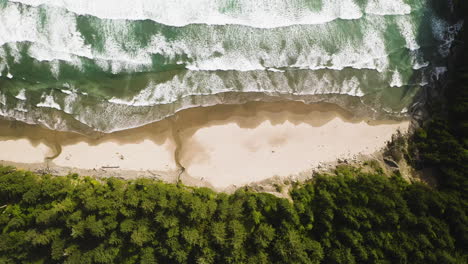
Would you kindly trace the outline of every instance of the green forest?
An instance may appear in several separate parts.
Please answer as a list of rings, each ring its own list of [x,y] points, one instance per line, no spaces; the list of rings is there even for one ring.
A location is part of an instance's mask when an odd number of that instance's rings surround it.
[[[456,192],[433,190],[422,184],[409,184],[397,175],[389,177],[375,173],[364,173],[352,167],[338,167],[335,176],[317,175],[312,182],[295,186],[291,192],[292,202],[269,194],[252,192],[242,189],[231,195],[216,193],[208,189],[173,185],[147,179],[128,181],[111,178],[99,181],[93,178],[74,175],[65,177],[41,176],[3,166],[0,170],[0,199],[2,203],[0,217],[0,263],[7,263],[466,263],[467,226],[466,203]]]
[[[371,173],[356,167],[340,166],[332,173],[316,175],[307,183],[294,183],[290,191],[290,200],[244,188],[239,189],[233,194],[218,193],[206,188],[195,188],[182,185],[169,184],[150,179],[124,180],[114,178],[98,179],[73,174],[65,177],[35,174],[10,167],[0,167],[0,263],[262,263],[468,263],[468,63],[468,54],[459,45],[456,59],[452,64],[443,97],[430,103],[429,108],[431,118],[408,139],[409,147],[405,157],[415,169],[428,168],[435,172],[437,183],[434,187],[423,183],[409,183],[397,172],[388,176],[380,168]],[[467,35],[463,31],[459,38],[460,43],[468,43]]]

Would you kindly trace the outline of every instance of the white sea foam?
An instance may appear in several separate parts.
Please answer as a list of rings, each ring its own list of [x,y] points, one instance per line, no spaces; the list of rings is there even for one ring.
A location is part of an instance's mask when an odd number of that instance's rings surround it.
[[[76,15],[53,7],[47,9],[47,18],[46,22],[42,24],[38,23],[42,18],[39,10],[35,8],[22,8],[15,4],[8,3],[5,7],[1,9],[0,16],[0,21],[2,21],[2,27],[0,27],[0,45],[7,45],[8,49],[8,54],[14,58],[15,63],[19,63],[22,57],[19,51],[21,49],[19,42],[28,42],[28,55],[33,58],[39,61],[50,61],[52,74],[57,77],[60,70],[59,60],[80,69],[82,66],[81,58],[94,59],[105,68],[109,68],[114,73],[125,70],[135,69],[139,66],[152,64],[150,54],[142,52],[135,56],[135,54],[130,54],[122,49],[123,40],[116,40],[116,36],[121,36],[123,32],[118,32],[119,25],[117,21],[113,25],[114,33],[105,32],[106,48],[102,53],[92,49],[90,45],[86,44],[84,38],[77,29]],[[125,23],[121,23],[121,31],[126,29]],[[3,50],[0,54],[5,56],[6,52]],[[129,41],[125,40],[127,46]]]
[[[37,23],[41,20],[41,15],[39,10],[35,8],[22,8],[15,4],[7,3],[7,5],[1,9],[0,16],[0,20],[3,24],[0,28],[0,45],[6,45],[4,49],[8,49],[8,53],[4,51],[0,53],[4,54],[8,54],[14,58],[15,63],[19,63],[22,58],[20,51],[23,47],[19,42],[31,43],[28,46],[28,55],[39,61],[66,61],[72,65],[79,65],[80,63],[78,56],[92,58],[91,48],[85,44],[83,39],[80,34],[76,29],[76,17],[72,14],[52,8],[47,11],[47,18],[44,24]],[[57,76],[58,66],[56,65],[55,70]]]
[[[411,8],[408,4],[404,3],[404,0],[369,0],[367,6],[365,10],[365,12],[370,14],[385,15],[401,15],[408,14],[411,12]]]
[[[116,0],[108,1],[102,0],[98,1],[86,0],[9,0],[33,6],[46,5],[64,8],[77,14],[91,15],[101,18],[111,19],[142,20],[148,19],[164,24],[174,26],[184,26],[190,24],[205,24],[216,25],[237,24],[265,28],[281,27],[300,24],[317,24],[326,23],[336,19],[358,19],[362,17],[362,11],[353,0],[330,0],[324,1],[315,8],[309,5],[306,1],[294,0],[290,1],[278,0],[259,0],[255,1],[247,0],[232,1],[228,0],[181,0],[177,1],[157,0]],[[382,15],[407,14],[411,11],[410,7],[401,0],[371,0],[366,8],[367,13]]]
[[[60,89],[61,92],[69,95],[72,94],[73,94],[73,92],[69,90]]]
[[[7,65],[7,61],[4,59],[0,59],[0,77],[2,76],[2,72],[8,67]],[[6,58],[6,55],[5,50],[0,47],[0,58]]]
[[[349,78],[342,81],[338,80],[328,73],[323,75],[319,75],[312,73],[308,73],[306,77],[300,79],[300,83],[296,87],[291,87],[287,78],[284,74],[264,71],[244,72],[240,78],[235,74],[228,76],[221,77],[209,72],[195,71],[184,74],[183,78],[176,77],[163,83],[155,83],[151,82],[138,94],[132,98],[110,98],[109,102],[115,104],[134,106],[150,106],[173,103],[185,97],[193,95],[209,95],[235,91],[250,92],[261,92],[269,94],[321,95],[326,94],[345,94],[355,96],[364,96],[359,79],[355,76]],[[243,88],[235,87],[238,85]]]
[[[327,25],[320,25],[312,27],[293,27],[273,29],[266,31],[253,32],[250,28],[231,26],[227,28],[205,27],[201,32],[188,30],[182,32],[179,38],[167,38],[160,34],[153,35],[151,41],[144,46],[137,42],[130,32],[133,28],[130,21],[121,20],[101,21],[100,27],[104,50],[96,50],[86,43],[82,35],[77,30],[76,16],[56,7],[46,7],[47,20],[42,27],[36,22],[42,20],[38,8],[22,8],[17,4],[7,3],[0,13],[0,21],[4,21],[4,27],[0,27],[0,44],[9,42],[9,49],[21,50],[15,42],[27,41],[31,43],[28,50],[28,55],[37,60],[50,62],[52,75],[58,78],[63,62],[82,70],[82,58],[90,59],[105,71],[113,73],[145,71],[152,69],[152,55],[161,54],[174,64],[184,64],[189,70],[228,70],[247,71],[295,67],[303,69],[342,69],[348,67],[374,69],[384,72],[388,61],[382,33],[387,25],[383,17],[366,17],[367,22],[362,23],[365,36],[362,43],[357,43],[353,35],[345,36],[333,33],[334,28]],[[410,49],[416,49],[414,28],[404,16],[396,19]],[[324,8],[331,4],[341,6],[333,12],[349,14],[345,17],[352,17],[350,10],[359,9],[352,0],[343,1],[324,1]],[[331,39],[336,46],[344,42],[337,52],[326,52],[322,47],[330,44]],[[65,2],[46,1],[43,3],[58,6],[65,4],[72,6],[79,4]],[[23,1],[37,6],[41,1]],[[16,51],[15,60],[21,60],[21,54]],[[180,55],[188,56],[188,60],[181,60]],[[225,47],[225,42],[236,48]],[[95,1],[88,5],[92,6],[101,1]],[[291,57],[296,61],[290,65]],[[111,8],[118,5],[112,3]],[[284,35],[285,39],[277,38]]]
[[[303,0],[290,0],[229,1],[235,7],[223,11],[219,6],[227,1],[200,0],[184,1],[117,0],[112,2],[101,0],[16,0],[33,6],[23,6],[11,1],[0,7],[0,46],[0,71],[7,70],[16,76],[20,76],[8,62],[20,63],[27,56],[50,65],[51,73],[58,79],[65,63],[80,69],[94,63],[107,72],[116,73],[148,70],[154,72],[153,63],[154,54],[163,55],[163,64],[184,65],[190,70],[163,82],[149,82],[147,87],[131,98],[113,97],[109,103],[132,106],[148,106],[178,102],[182,98],[194,95],[209,95],[232,91],[247,92],[261,92],[273,95],[309,95],[342,94],[361,97],[368,91],[367,82],[373,80],[385,81],[396,88],[406,84],[406,73],[390,66],[384,34],[396,24],[410,51],[413,69],[419,69],[428,65],[418,55],[419,44],[416,40],[417,29],[408,15],[412,9],[401,0],[369,0],[364,12],[351,0],[326,0],[319,12],[304,7]],[[52,93],[43,94],[38,107],[48,107],[64,111],[83,123],[96,127],[100,125],[94,118],[96,114],[93,107],[80,105],[81,93],[69,86],[54,98]],[[199,25],[177,28],[153,25],[156,33],[147,36],[151,41],[139,41],[134,31],[141,24],[130,20],[147,18],[166,24],[180,26],[197,23],[208,24],[239,24],[248,26],[231,25],[222,27]],[[82,24],[78,24],[76,13],[96,15],[110,20],[81,17],[97,29],[97,40],[92,46],[78,30]],[[99,115],[109,117],[109,122],[123,122],[121,113],[111,113],[112,109],[134,109],[112,105]],[[354,70],[345,68],[364,69],[361,74],[354,74]],[[337,21],[326,23],[338,18],[357,21]],[[296,71],[290,68],[308,69],[317,71]],[[356,30],[342,30],[350,25]],[[449,24],[440,24],[441,30]],[[381,15],[396,15],[389,18]],[[48,5],[36,8],[40,4]]]
[[[384,38],[381,32],[385,25],[384,21],[380,18],[372,18],[366,26],[362,29],[364,36],[360,42],[353,40],[349,40],[342,43],[336,52],[328,52],[323,48],[317,45],[309,45],[310,47],[302,52],[298,56],[297,62],[290,66],[302,69],[313,69],[311,70],[326,69],[341,70],[345,68],[366,69],[376,70],[382,72],[386,70],[389,64],[388,57],[386,51]],[[287,53],[283,61],[287,61]],[[327,36],[333,39],[334,36]],[[283,68],[288,65],[282,65]]]
[[[401,33],[404,38],[406,42],[406,47],[412,51],[417,50],[421,47],[420,46],[417,42],[416,39],[416,30],[414,25],[411,21],[411,17],[404,17],[396,21]]]
[[[78,98],[78,94],[75,92],[66,91],[69,92],[65,98],[64,103],[64,107],[63,111],[68,114],[75,114],[73,110],[74,110],[75,102]],[[63,89],[62,91],[64,91]]]
[[[342,88],[343,92],[340,93],[342,94],[346,94],[359,97],[364,96],[364,94],[360,88],[360,83],[356,76],[353,76],[351,79],[343,81]]]
[[[422,75],[421,80],[419,84],[420,86],[424,86],[428,84],[429,84],[428,77],[427,75]]]
[[[396,70],[395,70],[392,76],[391,82],[390,85],[392,87],[399,87],[403,86],[403,82],[401,74]]]
[[[24,89],[23,89],[14,97],[16,98],[23,101],[27,101],[25,100],[27,99],[25,94],[26,90]]]
[[[419,63],[420,62],[415,62],[413,66],[413,69],[418,70],[426,67],[430,65],[429,62]]]
[[[167,55],[174,56],[182,51],[194,60],[186,67],[191,70],[232,70],[243,71],[264,70],[270,68],[282,68],[291,67],[303,69],[333,69],[338,70],[348,67],[360,69],[366,68],[384,71],[388,65],[388,60],[386,52],[384,38],[381,32],[385,25],[385,21],[374,18],[363,30],[365,35],[360,43],[353,39],[337,39],[337,36],[326,32],[326,28],[303,30],[298,29],[293,32],[272,32],[256,39],[247,34],[239,34],[238,39],[231,41],[239,43],[236,50],[227,50],[219,45],[207,45],[203,42],[199,43],[189,43],[185,40],[168,43],[162,36],[156,36],[152,43],[159,48],[153,52],[163,52]],[[335,45],[341,41],[338,51],[328,52],[322,47],[331,39],[336,39]],[[294,36],[285,40],[277,39],[278,35],[289,35]],[[268,46],[267,50],[252,49],[252,47],[261,47]],[[295,64],[290,64],[291,57],[296,59]],[[215,32],[209,35],[213,38],[218,38]],[[217,53],[221,55],[215,57],[210,56]],[[301,47],[303,49],[297,52],[297,47]],[[219,39],[218,43],[222,43],[223,39]]]
[[[4,105],[5,107],[6,103],[7,99],[6,100],[6,95],[1,93],[0,94],[0,104]]]
[[[412,69],[417,70],[424,68],[430,65],[430,62],[426,60],[422,50],[418,49],[419,50],[410,50],[408,54],[411,61],[411,63]]]
[[[363,41],[359,46],[361,48],[356,49],[354,43],[349,43],[339,52],[332,55],[332,59],[333,65],[337,65],[333,69],[341,70],[345,67],[351,67],[359,69],[374,69],[382,73],[387,68],[389,63],[385,47],[385,43],[382,34],[379,30],[372,29],[368,29]]]
[[[115,39],[125,33],[126,27],[126,23],[113,22],[112,28],[115,32],[104,32],[105,36],[105,50],[101,52],[92,49],[90,45],[86,44],[82,35],[77,31],[76,16],[63,10],[52,8],[47,8],[47,21],[40,25],[41,15],[38,9],[32,8],[23,9],[17,5],[8,3],[0,12],[0,21],[2,21],[2,27],[0,27],[0,45],[7,45],[9,55],[14,57],[16,64],[22,59],[20,52],[19,42],[28,42],[28,55],[33,58],[39,61],[49,61],[51,72],[57,79],[60,71],[60,61],[76,67],[78,69],[82,69],[82,62],[81,58],[94,59],[104,69],[115,73],[140,69],[142,65],[151,65],[151,54],[145,53],[144,51],[131,54],[123,50],[122,43],[129,46],[129,40]],[[121,32],[118,31],[119,27]]]
[[[286,71],[274,68],[267,68],[268,71],[275,72],[284,72]]]
[[[451,47],[456,35],[461,29],[463,27],[464,21],[460,21],[452,26],[448,22],[436,17],[433,17],[431,22],[432,24],[432,32],[435,38],[444,43],[439,46],[439,53],[445,57],[449,55]]]
[[[108,102],[115,104],[127,105],[140,106],[139,101],[138,103],[136,99],[132,99],[128,101],[123,99],[112,97],[114,98],[109,99]],[[142,105],[147,105],[145,104],[144,104]]]
[[[51,95],[43,95],[42,97],[43,101],[42,102],[37,104],[36,106],[39,107],[53,108],[58,110],[62,110],[59,104],[54,101],[54,97]]]
[[[436,80],[439,80],[442,75],[448,70],[447,67],[435,67],[434,71],[434,75]]]
[[[28,109],[26,107],[26,102],[22,101],[20,101],[16,104],[16,108],[15,106],[14,110],[26,113],[27,111],[28,113]]]
[[[418,70],[429,66],[430,64],[429,62],[424,60],[424,56],[418,51],[416,52],[411,54],[412,66],[412,67],[414,70]]]

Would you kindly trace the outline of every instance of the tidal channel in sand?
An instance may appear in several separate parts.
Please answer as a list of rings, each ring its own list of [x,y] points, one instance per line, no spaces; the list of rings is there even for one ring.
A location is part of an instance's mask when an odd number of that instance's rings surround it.
[[[92,137],[70,133],[53,131],[17,122],[0,122],[0,158],[3,164],[11,164],[28,169],[48,169],[58,174],[65,174],[72,172],[96,176],[141,177],[156,177],[166,181],[173,182],[180,180],[186,184],[210,186],[220,190],[233,185],[239,186],[277,176],[284,177],[308,173],[322,163],[332,162],[338,159],[350,159],[362,155],[369,155],[381,149],[396,131],[407,132],[409,121],[369,121],[355,118],[349,113],[332,104],[306,104],[288,101],[271,103],[255,102],[239,105],[221,105],[188,109],[178,112],[175,116],[143,127]]]

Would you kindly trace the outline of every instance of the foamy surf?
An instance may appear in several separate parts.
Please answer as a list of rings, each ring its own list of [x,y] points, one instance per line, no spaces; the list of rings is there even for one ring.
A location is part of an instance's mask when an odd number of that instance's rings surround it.
[[[65,0],[16,0],[1,2],[0,7],[0,110],[2,116],[59,130],[110,132],[139,126],[162,119],[186,108],[219,104],[232,104],[266,100],[292,100],[310,103],[325,102],[336,104],[358,115],[373,118],[404,118],[421,86],[441,77],[453,36],[463,23],[452,24],[424,4],[425,0],[380,0],[358,1],[354,0],[292,1],[267,0],[253,1],[202,0],[180,1],[119,0],[115,1]]]
[[[347,67],[375,69],[381,72],[385,70],[389,54],[385,47],[386,39],[381,33],[396,22],[401,27],[401,36],[407,42],[396,49],[408,48],[412,50],[417,49],[414,25],[405,17],[397,17],[395,22],[374,16],[369,16],[353,22],[334,21],[326,24],[309,26],[299,25],[290,27],[265,30],[233,25],[218,27],[198,25],[181,28],[173,28],[158,24],[143,22],[98,20],[80,17],[55,7],[46,8],[46,23],[37,24],[41,19],[41,8],[23,8],[15,4],[7,4],[0,14],[0,20],[4,21],[4,27],[0,31],[0,40],[7,57],[14,57],[15,63],[27,56],[39,62],[50,62],[50,76],[57,79],[63,65],[71,66],[79,73],[89,64],[103,71],[115,74],[127,72],[144,72],[158,70],[159,65],[206,71],[223,70],[249,71],[275,68],[296,67],[302,69],[342,69]],[[136,31],[142,22],[146,25],[154,31],[146,36],[144,41],[138,41],[140,32]],[[359,26],[357,31],[341,34],[342,27]],[[80,30],[80,21],[95,31],[89,36],[87,31]],[[4,67],[11,68],[11,64]]]
[[[103,19],[138,20],[150,20],[167,25],[181,27],[193,24],[222,25],[235,24],[261,28],[272,28],[303,24],[323,24],[338,19],[345,19],[349,20],[360,19],[364,14],[393,15],[405,15],[411,13],[411,7],[402,0],[371,0],[364,7],[352,0],[307,1],[297,0],[292,1],[274,0],[260,0],[256,1],[244,0],[239,1],[219,0],[191,0],[177,1],[155,0],[121,0],[103,1],[81,0],[11,0],[15,2],[35,7],[59,7],[79,15],[91,15]]]

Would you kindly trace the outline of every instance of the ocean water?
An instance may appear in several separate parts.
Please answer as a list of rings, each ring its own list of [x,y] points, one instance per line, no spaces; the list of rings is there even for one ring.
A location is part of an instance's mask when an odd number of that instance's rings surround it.
[[[254,100],[295,100],[307,102],[329,102],[370,118],[404,118],[418,91],[442,75],[453,36],[463,25],[463,21],[450,21],[450,1],[421,0],[154,0],[0,0],[0,116],[33,124],[40,124],[52,129],[82,132],[110,132],[139,126],[159,120],[185,108],[218,104],[242,103]]]

